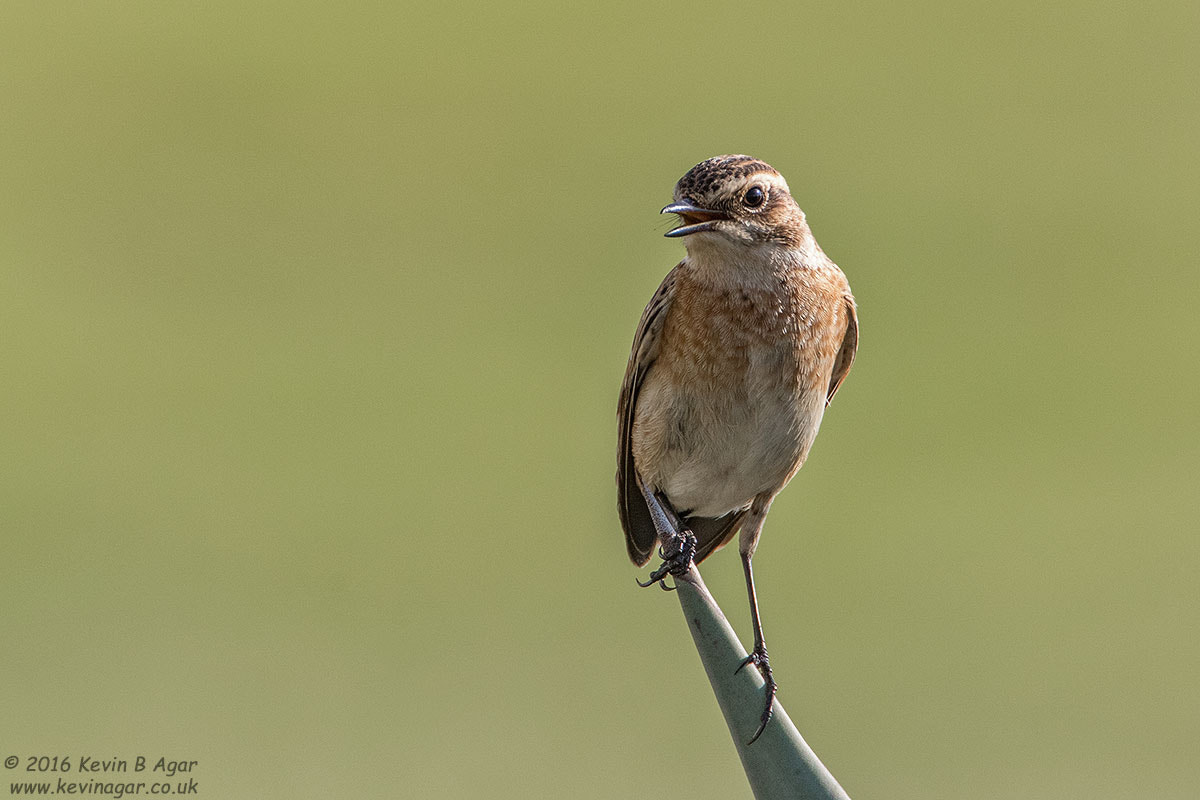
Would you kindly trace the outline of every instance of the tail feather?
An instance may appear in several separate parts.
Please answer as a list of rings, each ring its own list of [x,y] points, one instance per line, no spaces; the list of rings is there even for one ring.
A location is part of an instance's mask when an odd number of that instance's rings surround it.
[[[718,518],[698,517],[689,517],[684,519],[684,524],[696,535],[698,545],[696,555],[694,559],[697,564],[729,542],[737,532],[749,508],[735,511]]]

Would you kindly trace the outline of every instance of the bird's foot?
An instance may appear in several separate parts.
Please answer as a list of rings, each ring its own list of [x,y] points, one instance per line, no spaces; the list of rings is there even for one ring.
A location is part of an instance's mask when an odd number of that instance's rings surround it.
[[[665,578],[669,575],[678,577],[684,574],[692,567],[697,549],[697,539],[691,531],[685,529],[660,548],[659,555],[664,560],[660,567],[650,574],[647,582],[636,581],[640,587],[646,588],[657,583],[666,591],[673,591],[675,587],[665,584]]]
[[[766,700],[764,709],[761,715],[759,726],[753,736],[747,744],[753,744],[764,731],[773,714],[773,703],[778,686],[774,679],[765,645],[757,643],[754,649],[740,664],[734,674],[749,664],[753,664],[759,671],[766,683]]]

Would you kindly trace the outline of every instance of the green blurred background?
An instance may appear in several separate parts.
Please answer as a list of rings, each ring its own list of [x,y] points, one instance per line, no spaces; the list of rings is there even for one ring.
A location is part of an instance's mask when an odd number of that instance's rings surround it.
[[[717,153],[751,152],[784,172],[823,246],[847,273],[859,301],[863,346],[807,466],[775,505],[756,561],[767,633],[784,703],[813,747],[855,798],[1196,798],[1200,781],[1200,407],[1197,222],[1200,211],[1200,5],[1177,3],[852,4],[496,5],[4,4],[0,27],[0,755],[196,758],[200,797],[745,797],[750,794],[673,596],[636,589],[614,511],[615,401],[640,309],[682,251],[657,213],[686,169]],[[726,552],[704,565],[707,581],[744,638],[749,634],[738,560]]]

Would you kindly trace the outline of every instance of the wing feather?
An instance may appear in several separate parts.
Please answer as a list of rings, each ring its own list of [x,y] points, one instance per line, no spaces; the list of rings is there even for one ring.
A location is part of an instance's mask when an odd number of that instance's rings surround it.
[[[852,295],[846,293],[844,297],[847,316],[847,325],[843,340],[834,363],[827,395],[827,405],[831,402],[835,394],[849,372],[855,357],[858,345],[858,326],[856,305]]]
[[[636,332],[622,385],[618,407],[618,450],[616,479],[618,492],[618,510],[621,524],[626,536],[628,552],[632,561],[640,567],[649,560],[657,539],[657,533],[641,492],[632,453],[632,433],[638,395],[648,373],[658,355],[661,332],[673,299],[678,266],[666,276],[645,308]]]

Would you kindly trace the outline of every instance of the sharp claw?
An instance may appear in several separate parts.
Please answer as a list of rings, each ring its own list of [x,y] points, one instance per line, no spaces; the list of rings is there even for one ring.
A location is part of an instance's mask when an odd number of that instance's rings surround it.
[[[765,650],[762,651],[755,649],[742,660],[735,671],[736,675],[741,669],[750,664],[755,665],[763,675],[764,679],[768,679],[770,672],[769,662]]]
[[[754,664],[765,680],[766,698],[766,704],[760,719],[760,723],[754,734],[747,744],[753,744],[762,734],[773,715],[773,702],[777,692],[778,686],[774,679],[765,648],[757,648],[744,658],[736,669],[735,674],[749,664]]]
[[[685,574],[693,565],[697,546],[696,537],[689,531],[684,531],[671,542],[671,550],[667,550],[666,543],[659,549],[659,554],[663,561],[659,568],[650,573],[647,582],[636,581],[640,587],[645,588],[657,583],[666,591],[674,591],[675,587],[666,585],[665,579],[668,575],[677,576]]]
[[[746,744],[751,746],[762,734],[773,715],[774,685],[768,693],[767,705],[761,718],[760,724],[754,735]]]
[[[777,685],[773,680],[768,678],[766,686],[766,705],[760,719],[760,723],[752,738],[747,742],[747,746],[753,744],[762,734],[773,715],[773,704],[777,689]]]

